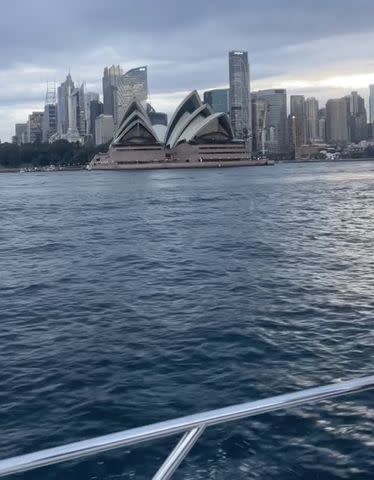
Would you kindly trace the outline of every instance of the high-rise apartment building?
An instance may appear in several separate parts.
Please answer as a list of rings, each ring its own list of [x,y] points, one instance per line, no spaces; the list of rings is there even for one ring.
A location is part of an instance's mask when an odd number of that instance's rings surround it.
[[[250,86],[250,78],[248,56],[248,52],[244,51],[231,51],[229,54],[229,64],[230,86],[229,96],[230,108],[230,116],[235,138],[247,141],[250,149],[251,149],[252,126],[251,115]]]
[[[328,143],[348,143],[350,140],[350,105],[346,98],[341,98],[339,99],[329,99],[326,105],[326,135]]]
[[[291,95],[290,100],[290,116],[289,120],[290,138],[290,142],[294,150],[302,145],[306,143],[306,104],[304,95]]]
[[[90,105],[92,101],[96,101],[99,102],[100,97],[98,93],[94,92],[85,92],[85,97],[84,95],[85,101],[85,105],[86,125],[86,135],[90,135],[91,131],[90,130],[91,126],[90,115],[91,114]]]
[[[327,140],[326,125],[326,108],[320,108],[318,112],[319,123],[319,127],[318,132],[319,141],[324,142],[328,141]]]
[[[214,112],[219,113],[221,112],[228,113],[230,112],[229,99],[229,89],[215,89],[204,92],[204,103],[209,104],[212,108]]]
[[[319,122],[318,136],[319,140],[319,141],[324,142],[326,141],[326,118],[320,118],[318,122]]]
[[[29,115],[28,119],[27,128],[27,139],[28,143],[42,142],[43,130],[43,120],[44,112],[34,112]]]
[[[97,100],[94,100],[90,102],[90,119],[89,134],[94,143],[96,144],[96,139],[95,126],[96,118],[102,114],[103,114],[103,103]]]
[[[267,106],[266,136],[265,141],[265,146],[266,154],[272,157],[278,158],[287,156],[289,151],[288,139],[287,114],[287,93],[285,89],[271,89],[254,92],[251,97],[255,100],[262,100],[266,102]]]
[[[350,111],[351,115],[356,115],[359,111],[359,101],[360,95],[359,97],[358,92],[354,91],[355,92],[351,92],[350,96],[347,96],[347,98],[349,102],[350,107]]]
[[[369,101],[370,119],[370,123],[374,124],[374,84],[372,85],[370,85],[369,90],[370,90],[369,97]]]
[[[117,115],[115,118],[117,124],[120,123],[128,107],[133,100],[136,100],[145,105],[148,97],[148,84],[147,67],[143,66],[130,70],[120,77],[118,81],[117,94]]]
[[[368,140],[367,121],[367,115],[364,98],[360,96],[357,92],[353,92],[345,98],[349,104],[350,118],[350,138],[351,142],[358,143],[363,140]]]
[[[48,142],[52,136],[56,134],[57,130],[57,104],[46,104],[44,108],[43,123],[43,127],[42,138],[43,142]]]
[[[27,143],[28,139],[27,133],[28,129],[28,124],[26,123],[17,123],[15,126],[15,140],[18,145],[22,144]]]
[[[57,124],[57,130],[60,136],[66,134],[69,128],[69,98],[70,94],[74,89],[74,83],[69,72],[66,79],[58,88],[58,93]]]
[[[369,141],[373,141],[374,139],[374,123],[368,123],[367,128],[367,138]]]
[[[43,127],[42,138],[43,142],[48,142],[52,136],[56,135],[57,129],[57,109],[56,88],[54,83],[51,87],[49,83],[47,86],[43,119]]]
[[[253,146],[253,151],[265,155],[266,153],[265,149],[266,135],[267,115],[268,105],[266,101],[254,98],[252,98],[252,124]]]
[[[50,138],[54,136],[57,132],[57,108],[56,89],[56,85],[53,83],[52,85],[48,83],[47,86],[47,92],[45,98],[44,110],[43,121],[43,142],[49,142]]]
[[[85,107],[86,103],[85,98],[84,83],[78,88],[74,89],[71,93],[72,101],[71,103],[74,117],[74,121],[75,125],[74,126],[77,130],[80,136],[83,137],[86,135],[86,114]]]
[[[78,110],[78,106],[79,94],[77,98],[78,89],[71,90],[69,86],[68,105],[68,129],[66,134],[61,134],[60,138],[72,143],[80,142],[81,143],[83,142],[83,138],[78,129],[78,116],[77,114]]]
[[[290,98],[290,114],[293,116],[299,117],[303,119],[304,121],[305,117],[305,99],[304,95],[291,95]]]
[[[99,145],[107,143],[111,141],[113,137],[114,131],[114,127],[113,116],[109,115],[102,114],[96,118],[95,123],[95,137],[96,145]]]
[[[104,71],[102,83],[103,83],[103,94],[104,114],[113,116],[113,118],[117,118],[117,91],[118,83],[120,78],[123,74],[122,68],[118,65],[113,65],[110,67],[105,67]]]
[[[319,138],[319,104],[317,98],[311,97],[306,99],[305,105],[306,121],[306,141],[309,143],[315,143]]]

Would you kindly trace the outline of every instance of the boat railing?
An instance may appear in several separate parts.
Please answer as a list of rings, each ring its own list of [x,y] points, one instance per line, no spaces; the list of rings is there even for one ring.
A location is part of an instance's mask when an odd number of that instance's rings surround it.
[[[374,388],[374,375],[365,377],[276,396],[269,398],[223,408],[154,424],[64,445],[6,459],[0,461],[0,477],[23,472],[35,469],[117,449],[176,435],[182,434],[181,438],[153,478],[153,480],[169,480],[207,427],[247,418],[253,416],[289,408],[372,389]]]

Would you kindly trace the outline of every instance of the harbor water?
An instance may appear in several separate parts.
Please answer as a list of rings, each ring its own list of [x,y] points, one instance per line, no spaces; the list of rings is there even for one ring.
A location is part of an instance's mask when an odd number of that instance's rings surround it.
[[[337,381],[373,374],[374,342],[374,162],[342,162],[225,169],[124,172],[68,172],[0,174],[0,459],[7,457],[193,413]],[[370,480],[374,470],[374,393],[366,393],[257,417],[207,430],[175,475],[176,480],[277,479],[332,480],[341,479]],[[25,480],[76,480],[149,479],[154,474],[175,443],[175,438],[18,475]]]

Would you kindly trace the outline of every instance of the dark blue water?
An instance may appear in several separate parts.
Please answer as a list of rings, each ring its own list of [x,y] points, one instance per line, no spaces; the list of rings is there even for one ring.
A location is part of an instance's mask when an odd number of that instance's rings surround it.
[[[374,163],[343,163],[197,171],[167,171],[108,173],[3,174],[0,181],[0,458],[188,414],[334,381],[373,373],[374,337]],[[178,472],[175,479],[372,479],[374,464],[374,393],[365,394],[256,418],[208,430]],[[150,479],[175,441],[163,441],[138,448],[121,450],[73,464],[39,470],[16,477],[27,479]]]

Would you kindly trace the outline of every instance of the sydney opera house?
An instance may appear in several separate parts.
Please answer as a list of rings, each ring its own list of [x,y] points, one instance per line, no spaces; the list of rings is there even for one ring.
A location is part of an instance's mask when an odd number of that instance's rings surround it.
[[[209,105],[203,104],[198,93],[194,91],[188,95],[176,110],[165,132],[158,131],[152,124],[148,114],[142,104],[134,100],[127,109],[119,126],[116,131],[108,152],[96,155],[89,166],[93,169],[116,169],[161,168],[231,166],[249,165],[253,164],[243,141],[234,140],[233,132],[229,117],[226,113],[214,113]]]

